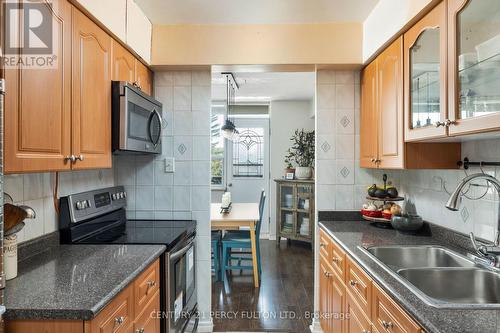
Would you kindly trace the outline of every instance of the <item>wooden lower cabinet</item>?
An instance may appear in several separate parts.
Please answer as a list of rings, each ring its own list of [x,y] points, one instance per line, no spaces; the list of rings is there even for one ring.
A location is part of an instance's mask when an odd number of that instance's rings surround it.
[[[41,332],[62,333],[160,333],[160,323],[159,316],[155,314],[160,310],[160,291],[158,287],[150,288],[151,291],[146,298],[137,293],[137,286],[149,281],[153,278],[159,278],[159,260],[157,260],[132,282],[98,313],[96,317],[89,321],[73,320],[6,320],[6,332],[13,333],[37,333]],[[152,287],[159,285],[157,281]],[[138,298],[145,302],[138,302]]]
[[[322,252],[320,255],[319,276],[320,286],[320,324],[324,333],[424,333],[423,329],[378,286],[359,265],[355,263],[351,257],[344,252],[341,248],[324,230],[320,230],[320,239],[329,244],[329,248],[336,248],[345,255],[345,276],[341,278],[335,271],[326,256]]]

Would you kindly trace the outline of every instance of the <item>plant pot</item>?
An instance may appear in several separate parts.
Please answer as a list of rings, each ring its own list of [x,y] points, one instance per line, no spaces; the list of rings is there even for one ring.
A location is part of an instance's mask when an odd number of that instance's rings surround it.
[[[312,176],[312,168],[310,167],[297,167],[295,171],[295,175],[297,179],[310,179]]]
[[[295,173],[295,168],[286,168],[285,170],[285,174],[288,173]]]

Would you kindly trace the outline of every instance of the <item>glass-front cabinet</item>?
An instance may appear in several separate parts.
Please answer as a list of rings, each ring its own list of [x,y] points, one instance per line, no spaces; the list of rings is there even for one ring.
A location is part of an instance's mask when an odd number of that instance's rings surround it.
[[[500,130],[500,0],[448,0],[448,13],[449,35],[448,49],[450,53],[448,70],[449,84],[449,117],[453,122],[449,128],[450,135],[468,134],[496,130]]]
[[[277,245],[279,246],[282,237],[288,240],[298,240],[313,243],[314,237],[314,180],[294,180],[276,179],[276,191],[277,195],[276,206],[276,227]]]
[[[444,1],[425,16],[404,34],[404,46],[405,110],[406,122],[405,141],[411,141],[447,136],[447,100],[446,77],[447,73],[446,28],[446,5]]]

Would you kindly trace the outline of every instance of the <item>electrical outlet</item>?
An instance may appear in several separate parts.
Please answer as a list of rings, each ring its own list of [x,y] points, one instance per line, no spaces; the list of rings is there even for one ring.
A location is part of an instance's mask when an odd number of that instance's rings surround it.
[[[175,158],[173,157],[168,157],[166,158],[165,159],[165,173],[174,173],[175,171]]]

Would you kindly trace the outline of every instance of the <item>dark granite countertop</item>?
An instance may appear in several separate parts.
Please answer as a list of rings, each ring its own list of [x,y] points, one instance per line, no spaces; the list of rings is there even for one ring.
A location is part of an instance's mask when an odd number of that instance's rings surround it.
[[[453,236],[443,237],[430,233],[415,235],[404,234],[392,229],[383,229],[377,228],[364,221],[322,221],[320,216],[320,226],[328,232],[360,266],[364,268],[373,279],[377,283],[429,333],[464,333],[468,332],[481,333],[500,332],[500,311],[491,309],[443,309],[430,306],[425,303],[357,246],[390,245],[442,245],[464,254],[466,250],[458,246]]]
[[[92,318],[109,302],[157,258],[165,251],[166,247],[162,245],[62,245],[53,247],[46,251],[19,262],[18,277],[7,282],[5,291],[6,319],[63,319],[88,320]]]

